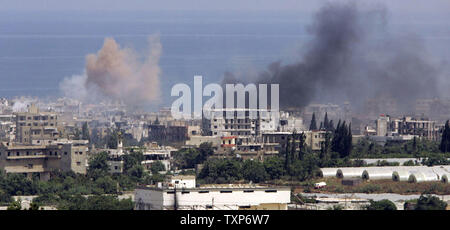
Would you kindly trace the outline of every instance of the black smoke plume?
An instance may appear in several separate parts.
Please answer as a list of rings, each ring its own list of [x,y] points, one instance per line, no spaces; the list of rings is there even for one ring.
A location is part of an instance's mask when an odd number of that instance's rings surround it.
[[[353,107],[360,112],[367,100],[373,98],[386,98],[395,100],[400,110],[409,111],[416,99],[438,96],[437,86],[438,72],[425,55],[425,51],[419,38],[414,35],[394,36],[388,30],[388,16],[387,11],[384,7],[374,6],[370,9],[361,9],[359,5],[353,2],[343,3],[326,3],[315,15],[313,22],[308,28],[311,38],[304,51],[301,60],[292,64],[284,64],[277,62],[270,64],[267,69],[259,74],[255,83],[278,83],[280,87],[280,107],[285,108],[301,108],[313,102],[338,103],[350,101]],[[233,74],[226,73],[222,83],[234,83],[238,82]],[[248,83],[248,79],[240,82]]]

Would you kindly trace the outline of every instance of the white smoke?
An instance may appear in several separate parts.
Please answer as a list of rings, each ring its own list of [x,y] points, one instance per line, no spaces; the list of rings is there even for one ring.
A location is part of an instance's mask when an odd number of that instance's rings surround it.
[[[82,75],[75,75],[71,77],[67,77],[63,79],[63,80],[60,84],[60,90],[65,93],[63,94],[67,97],[83,101],[87,99],[88,93],[88,91],[85,85],[86,85],[87,76],[88,75],[84,74]]]
[[[28,110],[28,106],[31,105],[32,102],[28,100],[18,100],[14,102],[12,108],[13,112],[26,112]]]

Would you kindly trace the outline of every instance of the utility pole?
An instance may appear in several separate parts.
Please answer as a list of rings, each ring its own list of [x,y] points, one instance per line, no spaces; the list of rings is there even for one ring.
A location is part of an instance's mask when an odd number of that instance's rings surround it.
[[[177,197],[176,184],[174,186],[174,210],[177,210]]]

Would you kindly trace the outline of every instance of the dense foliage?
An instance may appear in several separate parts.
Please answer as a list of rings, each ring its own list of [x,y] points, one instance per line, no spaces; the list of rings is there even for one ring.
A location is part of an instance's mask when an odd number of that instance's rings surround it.
[[[195,168],[196,164],[201,164],[206,161],[206,159],[214,153],[214,148],[212,147],[212,143],[208,142],[207,142],[200,144],[199,148],[185,148],[180,150],[175,153],[174,154],[174,165],[179,168],[182,169],[188,169]]]
[[[397,208],[395,204],[391,201],[386,199],[382,199],[384,200],[376,201],[370,200],[370,204],[365,208],[368,210],[397,210]]]
[[[110,174],[108,164],[108,154],[103,152],[95,155],[91,157],[87,174],[85,175],[68,172],[55,171],[51,173],[51,179],[48,181],[41,181],[36,177],[28,178],[22,174],[0,174],[0,203],[12,203],[11,196],[20,195],[39,195],[35,200],[37,205],[55,205],[59,208],[68,209],[128,209],[132,208],[131,201],[119,201],[116,196],[124,191],[134,190],[138,183],[152,183],[158,181],[162,181],[164,177],[158,174],[151,175],[144,170],[139,160],[143,158],[142,153],[138,152],[129,155],[123,159],[125,167],[123,174],[115,175]],[[92,204],[103,204],[96,207],[88,205]],[[72,204],[72,201],[81,202],[78,204]],[[111,194],[106,196],[103,194]]]
[[[416,207],[415,205],[415,210],[446,210],[447,204],[446,202],[439,199],[438,197],[429,195],[421,195],[417,202]]]

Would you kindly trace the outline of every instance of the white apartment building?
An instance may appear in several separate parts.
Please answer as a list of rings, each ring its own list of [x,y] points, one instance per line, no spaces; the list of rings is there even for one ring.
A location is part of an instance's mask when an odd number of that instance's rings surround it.
[[[210,111],[211,117],[210,119],[203,118],[203,129],[205,134],[215,136],[232,136],[247,137],[258,134],[263,131],[272,131],[277,130],[280,113],[272,113],[267,110],[259,109],[237,108],[225,108],[223,109],[214,109]],[[233,117],[227,117],[227,113],[231,113]],[[254,118],[250,114],[250,113],[256,114]]]

